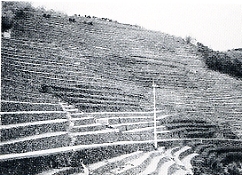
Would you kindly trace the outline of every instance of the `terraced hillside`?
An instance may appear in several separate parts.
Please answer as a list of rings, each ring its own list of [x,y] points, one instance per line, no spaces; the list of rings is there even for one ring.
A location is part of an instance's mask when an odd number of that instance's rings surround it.
[[[91,173],[97,174],[101,172],[117,174],[182,174],[194,172],[191,163],[194,156],[198,157],[194,161],[194,165],[199,166],[199,154],[203,156],[203,151],[196,150],[198,145],[216,145],[218,149],[223,146],[222,140],[230,145],[236,142],[241,143],[242,129],[241,115],[242,111],[242,81],[207,69],[201,57],[196,54],[196,47],[188,44],[181,38],[176,37],[138,27],[95,18],[75,17],[75,23],[67,17],[53,15],[49,18],[38,12],[32,12],[29,16],[23,19],[17,19],[11,34],[11,38],[2,38],[1,57],[1,141],[0,145],[2,152],[0,156],[1,172],[8,174],[34,174],[43,172],[45,174],[70,174],[79,173],[84,170],[78,160],[82,158]],[[156,90],[156,98],[157,120],[153,120],[153,93],[152,84],[153,80],[158,86]],[[154,122],[157,126],[158,150],[153,151]],[[238,143],[231,152],[238,152],[241,148]]]

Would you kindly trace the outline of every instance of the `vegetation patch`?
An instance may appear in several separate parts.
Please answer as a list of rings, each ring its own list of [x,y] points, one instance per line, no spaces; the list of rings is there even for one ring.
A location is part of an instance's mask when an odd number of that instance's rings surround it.
[[[24,19],[30,16],[32,14],[29,12],[34,11],[34,9],[31,5],[30,3],[26,2],[8,1],[3,1],[2,4],[2,32],[4,32],[10,29],[15,25],[16,25],[16,20],[19,19]]]
[[[194,175],[212,175],[216,174],[223,175],[240,175],[242,172],[242,156],[241,149],[242,151],[241,142],[237,142],[233,141],[231,143],[227,142],[226,141],[222,142],[217,141],[212,144],[210,143],[203,143],[205,144],[198,146],[200,147],[199,151],[196,147],[195,149],[200,155],[195,157],[192,161],[193,167]]]
[[[242,53],[240,49],[236,49],[225,52],[221,52],[215,51],[205,46],[201,43],[197,43],[197,47],[198,51],[202,56],[204,60],[204,61],[208,67],[209,68],[213,70],[228,74],[236,77],[242,78]]]

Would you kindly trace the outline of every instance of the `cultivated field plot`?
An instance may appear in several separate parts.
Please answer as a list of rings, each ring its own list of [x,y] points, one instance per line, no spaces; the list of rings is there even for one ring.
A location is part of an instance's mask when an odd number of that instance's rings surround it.
[[[75,17],[75,22],[69,20],[69,16],[52,14],[49,18],[44,12],[36,10],[22,12],[28,14],[23,18],[18,18],[12,29],[11,38],[2,37],[1,44],[1,135],[0,174],[37,174],[42,175],[79,174],[151,174],[155,175],[210,174],[214,171],[219,172],[235,163],[241,174],[242,104],[242,80],[207,69],[200,55],[196,54],[196,46],[186,43],[184,39],[134,26],[106,20],[99,18]],[[154,104],[152,82],[157,85],[155,93],[155,111]]]

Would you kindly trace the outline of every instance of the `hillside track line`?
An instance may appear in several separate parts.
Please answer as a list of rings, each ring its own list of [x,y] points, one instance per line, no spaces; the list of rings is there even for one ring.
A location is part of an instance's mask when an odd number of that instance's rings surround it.
[[[181,160],[181,161],[184,165],[186,168],[191,170],[192,168],[191,160],[196,156],[200,155],[196,153],[191,153],[193,154],[188,155]]]
[[[127,159],[128,158],[137,156],[141,154],[142,153],[144,152],[142,151],[138,151],[131,153],[122,155],[120,156],[109,159],[102,161],[92,164],[88,165],[88,169],[89,167],[90,171],[93,171],[105,166],[109,164],[121,161],[126,161]]]
[[[0,142],[0,146],[11,144],[17,143],[20,142],[29,141],[42,138],[46,138],[50,137],[64,135],[68,133],[66,132],[52,132],[48,133],[40,134],[37,135],[29,136],[21,138],[11,140],[7,141],[4,141]]]
[[[115,169],[112,169],[111,172],[117,174],[121,174],[125,172],[128,173],[125,171],[133,169],[142,165],[146,160],[150,158],[150,156],[155,152],[147,152],[140,156],[138,160],[136,159],[125,162],[125,164],[124,168],[120,169],[119,167]]]
[[[180,170],[176,170],[172,175],[187,175],[188,171],[187,170],[179,169]]]
[[[165,155],[163,154],[159,155],[157,155],[153,158],[152,159],[149,163],[147,167],[140,173],[137,175],[145,175],[154,173],[159,167],[158,165],[161,159],[165,158]]]
[[[169,170],[170,166],[171,166],[176,162],[172,160],[169,160],[167,161],[160,166],[159,170],[158,175],[168,175]]]
[[[152,114],[155,112],[151,111],[144,112],[138,111],[132,111],[128,112],[129,111],[125,112],[98,112],[82,113],[76,113],[72,114],[73,116],[88,115],[104,115],[108,114],[108,115],[112,114],[110,115],[126,114]],[[164,111],[162,110],[158,110],[160,111],[156,111],[156,113],[160,113]]]
[[[125,133],[132,133],[146,131],[152,130],[155,128],[153,127],[147,127],[143,128],[139,128],[126,131],[122,132]]]
[[[28,126],[39,125],[49,124],[62,123],[67,122],[67,119],[56,119],[54,120],[46,120],[42,121],[30,122],[24,123],[12,124],[4,125],[0,125],[0,130],[7,129],[22,127]],[[22,112],[21,114],[23,114]]]
[[[146,141],[124,141],[109,143],[98,144],[84,145],[80,145],[67,147],[51,148],[53,149],[42,150],[30,152],[23,153],[13,154],[0,155],[0,161],[6,160],[19,159],[34,157],[45,156],[50,155],[67,152],[83,150],[88,149],[104,147],[110,146],[121,145],[128,145],[144,143],[151,143],[154,141],[152,140],[148,140]]]
[[[48,114],[46,113],[50,114],[54,114],[67,113],[64,111],[17,111],[13,112],[0,112],[0,115],[7,114]]]
[[[33,102],[19,101],[4,100],[1,100],[1,102],[8,103],[15,103],[26,104],[41,105],[52,105],[56,106],[54,105],[59,106],[59,104],[55,103],[57,104],[53,103],[37,103]],[[39,95],[38,93],[37,95]]]
[[[96,82],[97,80],[100,81],[102,80],[102,83],[104,78],[93,77],[87,76],[81,76],[82,80],[78,79],[77,78],[75,75],[57,74],[50,73],[44,72],[35,71],[24,69],[16,69],[15,72],[21,71],[25,73],[28,73],[39,74],[38,77],[46,79],[55,80],[57,80],[67,82],[74,82],[75,84],[69,86],[74,86],[78,83],[80,83],[78,84],[87,83],[87,80],[94,80],[96,81],[91,81],[90,84],[94,85],[98,84],[99,86],[100,82]],[[62,77],[64,76],[68,77],[72,77],[76,79],[59,78],[57,76]],[[22,77],[20,78],[25,79],[32,82],[33,81],[38,81],[36,80],[29,79]],[[131,81],[123,79],[122,80],[128,83]],[[44,75],[51,75],[55,77],[43,76]],[[108,84],[112,86],[114,85],[110,83],[105,83]],[[116,78],[112,78],[110,79],[117,80],[117,78]],[[13,80],[11,81],[15,81],[17,80]],[[39,80],[38,80],[39,82],[41,81]]]
[[[56,67],[59,65],[62,67],[70,67],[75,68],[75,67],[77,68],[78,66],[74,64],[70,64],[70,62],[61,61],[63,62],[52,61],[48,58],[37,57],[38,58],[40,59],[36,59],[36,57],[35,57],[33,57],[33,58],[29,56],[29,57],[25,55],[26,56],[24,56],[9,54],[4,53],[3,55],[2,53],[2,57],[3,61],[6,57],[6,59],[10,59],[15,60],[15,61],[20,63],[32,65],[32,64],[37,66],[39,64],[42,66],[46,65]],[[25,60],[27,59],[32,61],[33,62],[29,62]],[[8,57],[5,55],[9,55]],[[25,58],[20,58],[23,57]],[[32,59],[35,58],[34,60]],[[16,57],[18,58],[15,58]],[[41,63],[43,64],[40,64]]]
[[[132,125],[141,124],[148,124],[152,125],[153,123],[153,121],[148,122],[150,121],[147,121],[143,122],[131,122],[130,124],[130,122],[118,124],[112,124],[112,127],[116,128],[122,126]]]
[[[38,175],[53,175],[58,173],[62,171],[65,171],[71,169],[71,167],[62,167],[64,168],[53,169],[45,171],[41,173],[36,174]]]
[[[192,148],[188,146],[185,146],[183,147],[174,153],[174,157],[177,159],[179,159],[180,154]]]

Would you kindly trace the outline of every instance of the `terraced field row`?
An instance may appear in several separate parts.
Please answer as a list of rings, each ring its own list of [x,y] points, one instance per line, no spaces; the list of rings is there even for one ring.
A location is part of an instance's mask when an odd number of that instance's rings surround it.
[[[199,140],[203,143],[218,139],[227,141],[241,138],[241,126],[240,119],[242,110],[241,81],[212,71],[208,71],[192,46],[186,45],[183,39],[122,24],[95,21],[93,26],[82,23],[87,19],[82,18],[76,23],[68,23],[68,18],[64,19],[57,17],[46,19],[39,15],[34,15],[24,21],[18,21],[20,25],[15,26],[11,39],[2,39],[1,100],[1,141],[0,146],[4,153],[0,156],[1,172],[26,174],[30,172],[34,174],[42,172],[46,174],[70,174],[79,173],[83,170],[79,161],[80,157],[93,174],[107,173],[122,174],[181,174],[192,173],[191,160],[198,153],[194,153],[195,147],[182,145],[174,148],[173,144]],[[156,95],[157,121],[153,120],[153,110],[153,96],[151,87],[153,79],[158,86]],[[161,148],[153,152],[154,124],[157,123],[157,134],[159,146],[168,145],[165,149]],[[14,168],[16,164],[26,169]],[[205,155],[204,151],[196,150],[200,154]],[[46,166],[47,172],[42,168]],[[10,171],[7,167],[13,167]],[[35,164],[41,165],[36,168]]]
[[[91,174],[140,174],[138,175],[145,174],[143,175],[150,174],[168,175],[177,174],[183,174],[192,173],[191,159],[197,155],[196,153],[188,152],[192,147],[184,146],[182,147],[175,147],[167,149],[161,147],[156,151],[151,151],[147,152],[145,151],[138,151],[128,154],[124,154],[120,156],[105,160],[92,164],[87,165],[85,166]],[[64,167],[66,168],[55,169],[49,170],[45,172],[39,174],[39,175],[46,174],[50,175],[57,174],[72,174],[84,172],[82,168]]]

